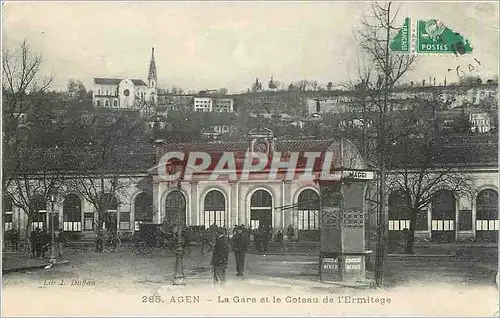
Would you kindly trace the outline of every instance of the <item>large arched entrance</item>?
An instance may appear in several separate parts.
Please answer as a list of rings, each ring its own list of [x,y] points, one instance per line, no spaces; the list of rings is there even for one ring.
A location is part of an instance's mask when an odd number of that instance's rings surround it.
[[[498,232],[499,228],[498,213],[498,192],[492,189],[486,189],[481,191],[478,195],[476,199],[476,239],[480,241],[494,242],[498,242]]]
[[[272,217],[273,199],[271,194],[266,190],[258,190],[253,193],[250,202],[250,224],[252,228],[257,228],[261,226],[266,227],[272,227]]]
[[[142,223],[152,223],[154,216],[154,211],[153,198],[151,194],[142,192],[137,196],[134,203],[134,230],[137,231],[139,230],[139,225]]]
[[[184,227],[186,224],[186,201],[184,196],[179,190],[174,190],[168,194],[166,198],[165,210],[165,214],[168,223],[172,225],[175,224],[182,224]]]
[[[65,197],[63,204],[63,231],[72,232],[79,232],[82,230],[81,213],[82,211],[80,198],[74,194],[70,194]]]
[[[431,201],[432,208],[431,233],[431,238],[433,241],[444,242],[450,242],[455,240],[455,217],[456,215],[455,198],[452,192],[448,190],[440,190],[435,193]]]
[[[306,189],[301,191],[298,197],[297,202],[297,222],[298,236],[299,240],[304,241],[319,241],[319,228],[320,224],[319,221],[320,201],[319,196],[317,192],[311,189]]]
[[[212,190],[205,196],[204,203],[204,224],[205,228],[209,228],[213,223],[220,227],[226,227],[226,208],[224,195],[220,191],[216,190]]]

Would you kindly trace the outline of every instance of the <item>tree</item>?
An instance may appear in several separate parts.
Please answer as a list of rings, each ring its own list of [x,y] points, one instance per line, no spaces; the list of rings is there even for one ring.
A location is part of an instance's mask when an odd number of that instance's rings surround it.
[[[95,220],[97,236],[99,238],[109,209],[116,205],[120,204],[120,197],[125,195],[132,182],[126,173],[132,171],[140,158],[134,155],[144,141],[142,137],[142,123],[131,115],[124,113],[104,114],[96,121],[92,127],[88,128],[91,132],[87,137],[87,145],[74,150],[81,158],[76,167],[77,174],[68,181],[70,187],[88,201],[97,210],[97,219]],[[98,240],[96,240],[96,250],[102,251],[99,247]]]
[[[219,91],[220,94],[223,95],[227,95],[228,93],[228,89],[226,88],[220,88]]]
[[[333,83],[332,82],[328,82],[327,86],[327,90],[330,91],[331,91],[332,87],[333,87]]]
[[[34,220],[38,220],[38,210],[46,210],[47,203],[52,196],[57,194],[64,183],[64,170],[71,162],[62,150],[69,142],[65,137],[62,118],[56,116],[51,101],[51,94],[37,92],[30,94],[38,96],[31,96],[36,103],[32,105],[25,124],[23,124],[15,140],[16,147],[8,147],[4,153],[3,170],[4,178],[9,178],[8,182],[4,181],[4,190],[6,195],[12,199],[13,203],[23,211],[27,218],[25,230],[27,240]]]
[[[253,84],[251,89],[253,93],[254,92],[257,92],[262,90],[262,84],[257,77],[256,80],[254,84]]]
[[[481,78],[478,76],[460,76],[459,79],[459,85],[464,86],[469,86],[480,85],[482,82]]]
[[[421,119],[420,114],[413,112],[405,112],[396,118],[392,117],[390,130],[392,135],[398,137],[393,140],[389,151],[391,155],[387,165],[392,168],[387,179],[387,186],[388,192],[393,194],[401,203],[410,221],[410,226],[405,248],[406,253],[413,254],[413,247],[417,225],[417,218],[421,210],[427,207],[438,190],[448,190],[460,196],[469,196],[474,194],[474,184],[472,178],[454,165],[447,164],[449,160],[446,156],[455,156],[454,160],[466,162],[468,153],[475,150],[476,145],[462,145],[462,148],[452,147],[447,147],[449,142],[431,122]]]
[[[458,134],[470,134],[471,130],[472,130],[472,126],[468,115],[463,108],[460,114],[460,115],[453,119],[452,126],[452,132]]]
[[[88,99],[88,94],[86,89],[83,83],[79,80],[75,81],[74,79],[70,79],[67,85],[67,89],[66,93],[68,100],[75,102],[79,102],[80,103]]]
[[[269,89],[274,91],[275,90],[280,86],[280,82],[279,81],[275,81],[273,78],[273,77],[272,75],[268,84],[268,87]]]
[[[40,70],[42,63],[42,56],[31,49],[25,39],[17,49],[6,48],[2,48],[2,98],[3,148],[4,158],[19,153],[24,131],[26,130],[25,121],[28,112],[33,109],[37,98],[41,96],[39,93],[43,93],[47,91],[53,79],[52,77],[44,77],[40,75]],[[3,183],[4,189],[8,187],[11,180],[15,179],[17,170],[14,166],[22,164],[17,160],[13,160],[10,164],[14,164],[7,171],[10,173],[3,175]],[[6,162],[3,163],[5,168]]]
[[[376,3],[371,5],[371,15],[363,14],[360,28],[356,30],[356,37],[362,53],[363,67],[357,68],[367,88],[366,92],[370,107],[379,114],[378,120],[374,122],[374,126],[376,139],[374,145],[375,149],[371,152],[376,156],[367,159],[376,163],[379,171],[379,176],[378,180],[380,188],[378,202],[377,229],[377,240],[375,260],[375,285],[382,286],[384,277],[384,262],[387,251],[387,243],[388,233],[386,211],[386,188],[388,145],[387,114],[390,107],[389,92],[406,72],[410,70],[415,61],[415,56],[408,54],[392,54],[389,47],[391,39],[396,35],[397,30],[395,26],[401,22],[397,20],[399,10],[393,11],[391,2],[383,5]],[[376,81],[373,75],[377,75]]]

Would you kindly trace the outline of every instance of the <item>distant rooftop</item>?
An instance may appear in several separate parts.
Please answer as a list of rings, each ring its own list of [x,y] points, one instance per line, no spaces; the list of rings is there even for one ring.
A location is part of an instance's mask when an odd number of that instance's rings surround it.
[[[114,78],[94,78],[94,82],[95,84],[108,85],[117,85],[124,79]],[[139,79],[131,79],[134,85],[143,86],[147,86],[145,82],[143,80]]]

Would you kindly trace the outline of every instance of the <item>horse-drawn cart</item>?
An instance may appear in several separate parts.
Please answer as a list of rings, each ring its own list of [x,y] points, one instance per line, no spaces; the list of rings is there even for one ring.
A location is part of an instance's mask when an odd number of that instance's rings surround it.
[[[175,242],[173,233],[164,233],[162,230],[162,224],[148,223],[141,223],[139,226],[139,231],[135,234],[133,239],[135,243],[135,248],[142,254],[148,254],[152,252],[154,248],[159,247],[173,248]]]
[[[163,224],[148,223],[141,223],[139,227],[139,231],[134,235],[135,247],[142,254],[150,254],[155,247],[164,247],[168,249],[172,249],[176,246],[177,240],[177,234],[172,226],[172,231],[166,233],[162,231],[163,227]],[[205,226],[189,226],[182,231],[182,242],[185,249],[194,243],[201,243],[201,254],[204,254],[204,250],[206,246],[213,247],[214,231],[211,229],[205,229]]]

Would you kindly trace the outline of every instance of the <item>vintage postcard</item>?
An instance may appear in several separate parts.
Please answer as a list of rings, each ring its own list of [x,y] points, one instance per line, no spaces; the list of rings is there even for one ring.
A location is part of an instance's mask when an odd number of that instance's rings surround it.
[[[469,2],[203,1],[55,2],[3,1],[2,6],[2,316],[9,316],[350,316],[498,316],[499,298],[498,253],[499,221],[498,128],[499,2]]]

